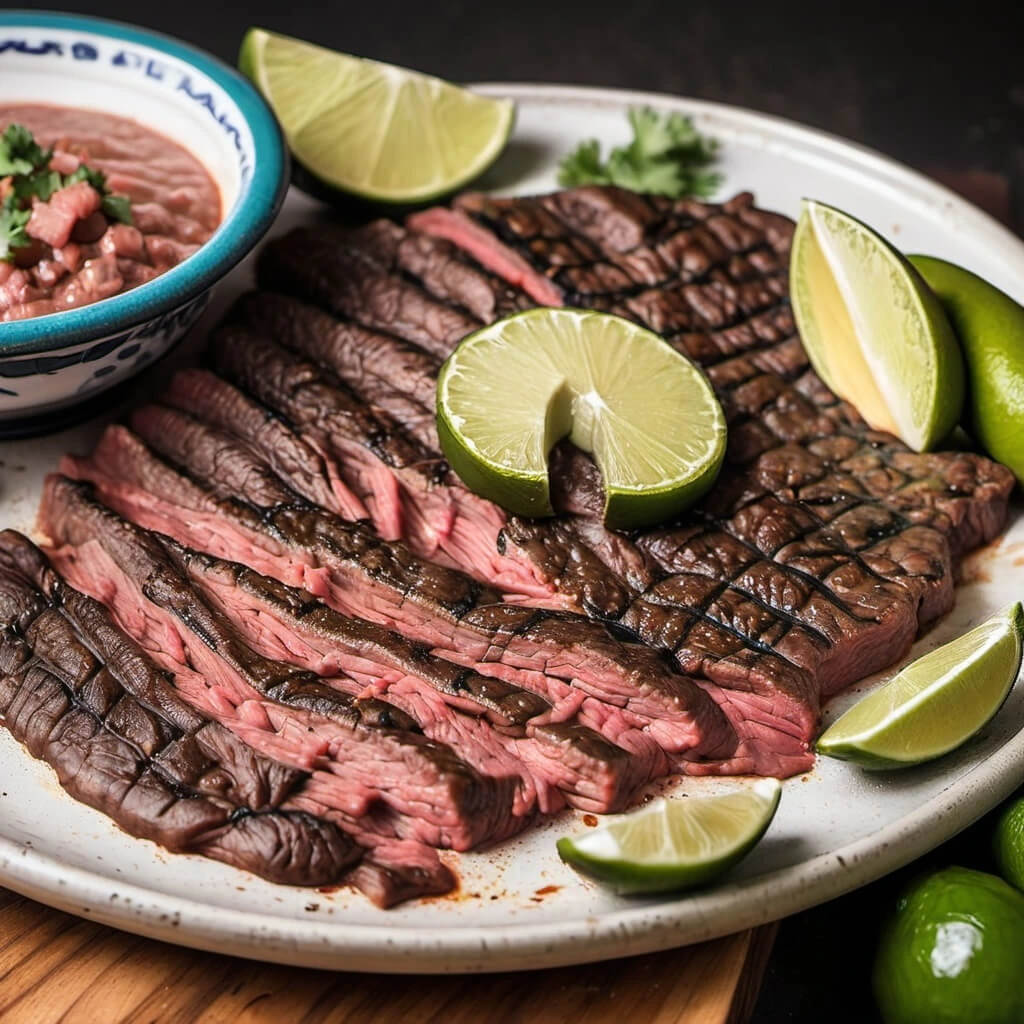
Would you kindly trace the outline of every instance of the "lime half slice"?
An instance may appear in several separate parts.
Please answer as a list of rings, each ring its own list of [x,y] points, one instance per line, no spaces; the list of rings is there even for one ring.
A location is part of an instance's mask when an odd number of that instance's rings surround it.
[[[295,158],[317,179],[335,189],[378,203],[408,205],[423,203],[455,191],[481,174],[501,154],[514,123],[514,103],[481,96],[433,77],[386,64],[339,53],[253,27],[244,37],[239,60],[240,69],[255,83],[277,114]]]
[[[762,779],[746,788],[720,794],[672,799],[659,798],[634,813],[612,817],[601,827],[575,838],[561,838],[556,845],[562,859],[589,876],[613,886],[620,894],[639,894],[675,891],[711,882],[735,864],[760,840],[774,817],[780,799],[781,785],[776,779]]]
[[[853,404],[872,427],[894,433],[915,451],[927,450],[943,439],[959,421],[964,399],[964,368],[956,338],[940,303],[911,264],[880,235],[847,214],[818,202],[805,201],[793,240],[790,267],[790,288],[795,318],[808,356],[817,373],[836,394]]]
[[[605,522],[614,529],[659,523],[676,515],[708,490],[722,465],[726,442],[726,421],[712,388],[700,370],[656,335],[619,317],[581,310],[539,308],[508,317],[467,337],[443,365],[437,385],[438,430],[447,459],[469,487],[518,515],[551,515],[547,458],[554,443],[566,437],[593,457],[602,473],[605,490]]]
[[[852,761],[865,768],[899,768],[934,759],[960,746],[991,719],[1007,697],[1020,671],[1024,646],[1024,612],[1019,602],[962,636],[914,661],[843,714],[819,739],[816,747],[821,754]]]

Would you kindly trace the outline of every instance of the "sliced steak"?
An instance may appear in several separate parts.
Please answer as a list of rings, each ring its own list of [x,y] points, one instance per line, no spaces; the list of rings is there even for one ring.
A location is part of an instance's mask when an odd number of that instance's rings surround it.
[[[453,528],[454,515],[450,493],[437,486],[447,472],[447,465],[439,454],[414,443],[387,414],[374,414],[327,370],[300,359],[265,336],[241,327],[225,327],[214,333],[209,350],[217,372],[295,425],[303,435],[337,461],[342,471],[357,457],[365,483],[360,480],[361,496],[373,512],[374,524],[381,535],[390,541],[403,537],[415,551],[425,557],[433,556]],[[390,512],[397,505],[400,509],[397,534],[390,529]],[[381,502],[377,491],[386,493],[389,486],[398,493]],[[388,518],[376,513],[381,504],[388,510]]]
[[[91,589],[135,635],[153,637],[176,661],[203,673],[211,697],[239,713],[258,732],[266,754],[308,770],[327,755],[326,771],[316,770],[316,779],[340,809],[369,818],[375,805],[385,808],[397,836],[464,850],[515,830],[511,812],[514,779],[480,776],[445,746],[422,737],[409,717],[379,698],[352,698],[310,673],[261,656],[246,645],[228,619],[207,604],[173,564],[154,536],[132,525],[93,500],[86,486],[55,476],[47,481],[41,512],[41,526],[58,546],[53,558],[64,574],[78,585]],[[255,746],[250,729],[242,738]]]
[[[464,571],[494,586],[525,597],[537,606],[562,607],[564,602],[549,584],[540,581],[531,563],[516,553],[501,550],[497,538],[506,516],[500,508],[467,490],[450,472],[439,451],[419,446],[414,460],[407,457],[400,466],[394,459],[382,459],[381,470],[389,470],[398,489],[397,502],[388,500],[388,509],[400,504],[401,537],[416,554]],[[313,389],[303,388],[301,383],[319,371],[268,339],[239,325],[222,329],[213,338],[211,349],[216,368],[283,415],[290,417],[329,456],[361,441],[352,435],[352,423],[345,417],[331,414],[338,401],[351,402],[351,395],[340,391],[328,375],[333,366],[328,365],[320,385]],[[309,306],[301,308],[282,331],[284,344],[302,348],[322,321],[308,319]],[[390,420],[381,429],[394,439],[403,432],[400,425]],[[379,389],[370,388],[359,396],[370,406],[380,395]],[[398,539],[387,529],[374,519],[379,533],[387,539]],[[330,502],[325,507],[344,515],[340,506]],[[321,351],[303,351],[311,358],[319,358]],[[374,495],[367,495],[367,504],[380,503]],[[158,428],[155,437],[165,432]]]
[[[336,461],[298,435],[279,417],[220,378],[205,370],[190,368],[177,373],[161,397],[162,403],[185,412],[239,442],[298,493],[312,503],[333,508],[350,521],[369,518],[369,513],[362,501],[345,483]]]
[[[264,655],[303,666],[325,677],[342,676],[355,682],[358,692],[374,692],[410,714],[430,737],[447,743],[481,771],[500,764],[505,774],[521,771],[519,800],[514,813],[526,815],[537,801],[546,814],[562,805],[558,790],[575,806],[600,813],[623,808],[645,777],[636,777],[644,762],[630,759],[626,752],[579,723],[551,722],[551,706],[536,694],[432,656],[427,650],[371,623],[341,615],[306,592],[289,587],[245,567],[193,551],[164,538],[163,545],[209,600],[243,626],[247,639]]]
[[[648,731],[666,751],[710,757],[725,756],[733,740],[725,719],[706,695],[651,648],[615,639],[604,626],[581,617],[503,604],[498,594],[461,574],[417,560],[399,546],[380,541],[362,527],[310,509],[293,507],[258,508],[236,498],[220,500],[161,461],[124,428],[110,428],[90,459],[64,459],[62,471],[95,483],[103,500],[128,518],[225,559],[240,559],[252,568],[290,585],[303,587],[344,613],[368,619],[429,645],[436,653],[490,675],[499,675],[528,689],[546,688],[545,695],[559,706],[575,708],[588,695],[647,726]]]
[[[480,326],[480,322],[460,309],[437,300],[417,285],[381,268],[380,251],[362,251],[368,239],[365,233],[353,239],[348,233],[327,228],[298,228],[265,246],[258,260],[257,273],[261,286],[277,291],[286,290],[343,317],[348,317],[369,328],[395,334],[443,358],[462,338]]]
[[[520,200],[464,195],[454,210],[414,215],[409,224],[442,235],[500,274],[516,260],[530,268],[504,272],[511,284],[541,280],[557,290],[559,303],[603,309],[628,317],[660,333],[706,369],[730,421],[727,466],[704,506],[678,524],[612,543],[600,527],[586,527],[586,501],[552,524],[511,519],[501,536],[537,565],[539,573],[591,614],[618,619],[649,643],[673,650],[685,671],[714,682],[708,692],[739,707],[729,714],[742,738],[744,722],[767,724],[751,703],[758,692],[781,744],[787,728],[811,737],[819,689],[826,695],[902,656],[919,628],[951,607],[952,557],[993,537],[1004,521],[1011,480],[1003,468],[972,455],[943,453],[924,456],[909,452],[894,438],[868,430],[855,411],[835,398],[810,370],[788,308],[785,272],[793,224],[785,218],[754,209],[747,193],[721,205],[640,197],[612,188],[582,188]]]
[[[258,755],[228,732],[184,703],[146,654],[113,623],[102,607],[58,578],[40,551],[25,538],[8,530],[0,535],[0,714],[11,733],[56,770],[61,783],[74,797],[106,813],[130,834],[151,839],[175,852],[198,852],[284,884],[324,885],[338,882],[364,852],[333,825],[304,813],[285,809],[286,801],[304,786],[305,774]]]
[[[352,322],[339,319],[317,307],[280,293],[254,291],[241,296],[229,313],[229,318],[261,332],[305,358],[330,369],[370,407],[383,409],[395,418],[411,436],[427,448],[438,450],[435,416],[436,379],[441,361],[419,347],[396,336],[368,329]]]

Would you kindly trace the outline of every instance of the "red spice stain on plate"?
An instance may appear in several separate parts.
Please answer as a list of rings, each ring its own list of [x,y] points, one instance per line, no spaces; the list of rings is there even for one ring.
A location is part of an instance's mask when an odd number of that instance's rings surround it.
[[[552,895],[561,890],[562,886],[558,885],[550,884],[536,890],[534,895],[529,898],[533,903],[543,903],[546,896]]]

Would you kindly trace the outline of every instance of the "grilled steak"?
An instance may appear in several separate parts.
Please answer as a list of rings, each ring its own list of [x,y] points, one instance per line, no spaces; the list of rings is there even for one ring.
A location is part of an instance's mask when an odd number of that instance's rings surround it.
[[[399,837],[463,850],[516,830],[511,811],[514,779],[477,774],[447,747],[423,737],[409,716],[377,697],[354,698],[311,673],[259,655],[243,641],[230,621],[205,602],[174,565],[156,539],[93,501],[86,486],[53,476],[47,482],[41,510],[41,527],[58,546],[53,558],[67,579],[92,590],[157,658],[166,657],[203,675],[203,686],[184,690],[183,673],[175,673],[179,690],[210,713],[220,708],[222,722],[260,752],[303,769],[310,769],[328,807],[367,823],[383,815],[387,829]]]
[[[649,647],[619,640],[600,624],[581,617],[502,603],[497,593],[456,572],[417,560],[400,546],[383,543],[358,524],[350,524],[320,510],[294,504],[258,505],[260,487],[246,487],[247,473],[229,479],[230,459],[221,460],[216,476],[209,474],[199,483],[176,472],[123,428],[110,428],[90,459],[64,459],[62,471],[95,484],[103,501],[134,522],[226,559],[239,558],[252,568],[294,586],[303,587],[344,613],[365,618],[426,644],[441,656],[529,689],[538,689],[565,714],[589,709],[588,696],[609,707],[594,710],[611,717],[607,729],[643,727],[667,752],[712,758],[726,756],[735,738],[721,713],[702,691]],[[182,447],[176,461],[187,471],[202,474],[203,466]],[[168,446],[176,438],[151,438]]]
[[[212,603],[244,625],[246,638],[265,655],[306,667],[322,676],[351,679],[359,691],[375,692],[409,714],[429,737],[449,744],[481,772],[499,768],[503,774],[521,777],[514,813],[525,817],[537,803],[543,813],[558,809],[564,798],[581,809],[604,812],[622,808],[647,776],[636,777],[644,763],[577,722],[553,722],[551,704],[536,694],[432,656],[424,648],[369,622],[344,616],[303,591],[290,588],[243,566],[189,550],[165,538],[162,544]]]
[[[58,546],[52,558],[69,580],[106,604],[172,700],[158,727],[181,742],[220,737],[182,776],[186,789],[233,744],[264,768],[238,768],[212,801],[211,822],[227,805],[294,830],[256,851],[297,848],[295,872],[340,872],[382,904],[454,884],[432,845],[466,848],[500,838],[566,803],[598,812],[622,807],[645,781],[672,772],[792,775],[809,767],[821,703],[840,688],[900,658],[920,628],[951,607],[955,560],[1002,529],[1013,478],[1004,468],[971,453],[911,453],[894,437],[872,430],[813,374],[794,329],[785,277],[793,224],[741,195],[721,205],[647,197],[603,186],[509,200],[471,194],[398,223],[302,228],[268,244],[257,262],[262,291],[241,297],[211,340],[206,369],[180,372],[160,400],[107,430],[90,456],[64,458],[62,473],[48,483],[40,523]],[[549,462],[557,517],[539,521],[510,516],[467,490],[439,453],[433,396],[441,363],[466,333],[534,304],[584,306],[643,323],[704,368],[726,412],[730,433],[725,466],[713,492],[676,522],[628,534],[603,527],[601,476],[586,454],[559,443]],[[72,614],[42,586],[5,573],[0,545],[0,654],[8,703],[27,688],[66,715],[90,714],[87,745],[117,733],[117,721],[65,676],[71,662],[25,634],[20,619]],[[158,773],[161,746],[132,770]],[[196,848],[205,825],[169,841]],[[74,620],[76,643],[92,635]]]
[[[332,824],[285,807],[305,783],[306,774],[261,757],[216,723],[184,703],[144,652],[114,624],[100,605],[65,583],[28,539],[8,530],[0,535],[0,714],[11,733],[55,769],[63,786],[77,798],[105,812],[131,834],[151,838],[173,851],[199,853],[254,872],[273,881],[304,885],[336,884],[363,851]]]
[[[393,227],[363,229],[365,258],[383,272],[395,268],[398,247],[426,231],[462,248],[474,266],[484,265],[541,302],[605,308],[654,328],[706,368],[730,419],[729,468],[703,507],[684,524],[634,539],[611,534],[597,522],[593,466],[564,449],[552,463],[553,491],[572,514],[553,522],[508,521],[495,538],[497,546],[524,554],[542,580],[591,614],[620,621],[650,643],[668,648],[726,709],[742,743],[730,769],[789,773],[809,764],[807,745],[815,727],[819,697],[887,664],[908,647],[919,626],[947,610],[951,601],[951,558],[995,534],[1003,520],[1010,479],[1002,469],[974,456],[918,456],[866,426],[822,386],[807,365],[786,304],[785,264],[792,225],[784,218],[753,209],[748,195],[721,206],[641,197],[615,189],[594,188],[525,199],[462,196],[455,208],[413,215],[405,235]],[[436,298],[467,308],[454,289],[420,272],[419,283]],[[332,337],[323,316],[292,306],[289,320],[313,324],[305,333]],[[340,360],[337,345],[307,344],[304,353],[332,367]],[[341,285],[319,267],[320,288],[292,285],[318,301]],[[429,363],[419,358],[414,393],[421,402],[429,390]],[[281,311],[265,320],[272,331],[295,334]],[[247,301],[254,312],[283,301],[257,296]],[[784,529],[786,540],[768,545],[765,530]],[[283,239],[270,266],[278,267],[290,242]],[[439,334],[428,345],[437,357],[446,354]],[[486,321],[489,306],[473,303],[477,317]],[[360,245],[356,231],[345,240],[349,250]],[[309,272],[295,265],[292,282]]]

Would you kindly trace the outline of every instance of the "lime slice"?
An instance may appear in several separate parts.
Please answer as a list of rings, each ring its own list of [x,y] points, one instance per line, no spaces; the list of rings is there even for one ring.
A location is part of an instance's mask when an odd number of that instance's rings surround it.
[[[551,515],[547,461],[550,448],[564,436],[592,456],[602,472],[605,490],[605,522],[612,528],[638,527],[664,521],[683,510],[708,490],[722,465],[726,441],[726,419],[708,381],[694,364],[651,332],[616,316],[579,310],[539,308],[510,316],[467,337],[447,360],[439,375],[437,410],[439,432],[445,455],[467,486],[519,515]]]
[[[793,240],[790,267],[790,285],[794,314],[808,356],[817,373],[836,394],[853,404],[872,427],[895,434],[916,451],[927,450],[943,439],[958,422],[963,404],[964,370],[956,339],[940,303],[910,263],[880,235],[844,212],[814,201],[805,201]]]
[[[821,754],[852,761],[866,768],[895,768],[917,764],[940,756],[962,745],[988,722],[1004,702],[1020,671],[1024,646],[1024,612],[1019,602],[958,638],[914,661],[843,714],[819,739],[816,747]]]
[[[255,83],[277,114],[295,158],[316,178],[332,188],[378,203],[409,205],[423,203],[457,190],[487,169],[503,150],[514,123],[514,103],[477,95],[439,79],[382,63],[343,54],[253,27],[244,37],[239,60],[240,69]]]
[[[709,796],[694,796],[673,800],[659,798],[634,813],[611,817],[603,826],[576,838],[561,838],[556,845],[561,858],[585,874],[613,886],[621,894],[644,894],[679,890],[711,882],[740,860],[763,836],[774,816],[780,800],[781,785],[776,779],[762,779],[746,788]]]
[[[966,422],[973,436],[991,456],[1012,470],[1020,483],[1024,484],[1024,390],[1024,308],[1008,295],[968,270],[934,257],[910,256],[910,260],[942,302],[961,344],[968,375],[967,413]]]

